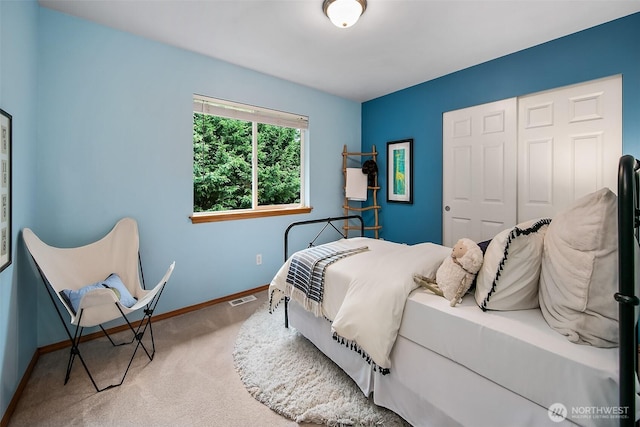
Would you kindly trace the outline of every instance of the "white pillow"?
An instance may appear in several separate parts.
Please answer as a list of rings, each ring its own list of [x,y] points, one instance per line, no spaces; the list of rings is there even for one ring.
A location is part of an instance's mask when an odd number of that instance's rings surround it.
[[[614,347],[618,345],[618,308],[613,295],[618,290],[617,205],[617,198],[609,189],[604,188],[579,199],[555,217],[548,230],[545,239],[542,262],[539,297],[542,314],[550,326],[573,342],[601,347]]]
[[[477,303],[483,311],[490,310],[517,310],[535,308],[539,307],[538,298],[538,288],[541,259],[545,233],[551,220],[545,218],[524,222],[512,228],[504,230],[495,236],[491,241],[484,255],[484,262],[478,274],[476,283],[475,298]]]

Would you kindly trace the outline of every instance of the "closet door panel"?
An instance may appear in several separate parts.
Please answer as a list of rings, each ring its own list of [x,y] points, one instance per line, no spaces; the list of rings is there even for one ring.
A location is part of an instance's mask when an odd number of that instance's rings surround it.
[[[573,198],[576,199],[597,190],[605,185],[605,174],[603,157],[602,132],[597,132],[592,134],[574,135],[570,138],[573,152]],[[617,188],[613,188],[613,192],[617,192]]]
[[[515,224],[516,216],[516,185],[517,145],[516,98],[444,113],[443,118],[443,245],[452,246],[459,238],[466,237],[476,241],[487,240],[503,229]]]
[[[527,151],[527,155],[523,158],[527,161],[522,166],[524,169],[521,174],[526,175],[526,185],[519,196],[528,204],[537,204],[543,206],[549,206],[552,202],[553,162],[553,138],[527,140],[523,145]]]
[[[622,81],[620,76],[608,78],[530,95],[518,99],[518,114],[520,118],[518,126],[518,222],[541,217],[552,217],[559,211],[565,208],[574,200],[603,187],[609,187],[613,192],[617,192],[617,167],[619,158],[622,154]]]

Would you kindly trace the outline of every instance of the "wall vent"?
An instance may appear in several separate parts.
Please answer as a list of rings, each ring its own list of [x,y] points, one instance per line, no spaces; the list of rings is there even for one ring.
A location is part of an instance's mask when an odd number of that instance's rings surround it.
[[[240,298],[229,301],[229,304],[234,307],[248,302],[255,301],[257,298],[253,295],[248,295],[250,296],[245,296]]]

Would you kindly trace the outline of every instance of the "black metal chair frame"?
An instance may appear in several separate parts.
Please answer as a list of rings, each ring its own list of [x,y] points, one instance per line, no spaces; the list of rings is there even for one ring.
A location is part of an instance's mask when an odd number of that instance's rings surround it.
[[[76,357],[78,357],[97,392],[107,390],[122,385],[139,348],[142,347],[149,360],[152,361],[155,354],[155,344],[151,319],[153,313],[164,289],[164,286],[147,305],[143,312],[143,316],[136,326],[134,326],[116,302],[115,304],[133,335],[130,341],[115,343],[109,334],[102,325],[98,325],[110,342],[114,347],[128,345],[136,341],[136,345],[134,349],[125,371],[119,383],[113,384],[100,388],[96,382],[80,351],[79,345],[82,341],[84,327],[80,326],[83,310],[81,310],[78,321],[73,334],[66,322],[53,294],[53,288],[38,264],[36,260],[32,257],[49,296],[55,308],[59,318],[62,323],[71,345],[64,382],[65,386],[69,380],[71,371]],[[151,341],[151,353],[147,348],[142,340],[148,328]],[[142,287],[146,289],[140,256],[138,253],[138,262]]]

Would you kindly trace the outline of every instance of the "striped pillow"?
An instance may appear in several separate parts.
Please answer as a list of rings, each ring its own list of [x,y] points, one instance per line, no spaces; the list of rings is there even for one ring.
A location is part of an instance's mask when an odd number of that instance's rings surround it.
[[[478,273],[475,294],[476,301],[482,310],[515,310],[535,308],[539,307],[538,293],[542,254],[545,233],[552,219],[545,218],[524,222],[510,229],[504,230],[494,237],[485,252],[483,265]]]

